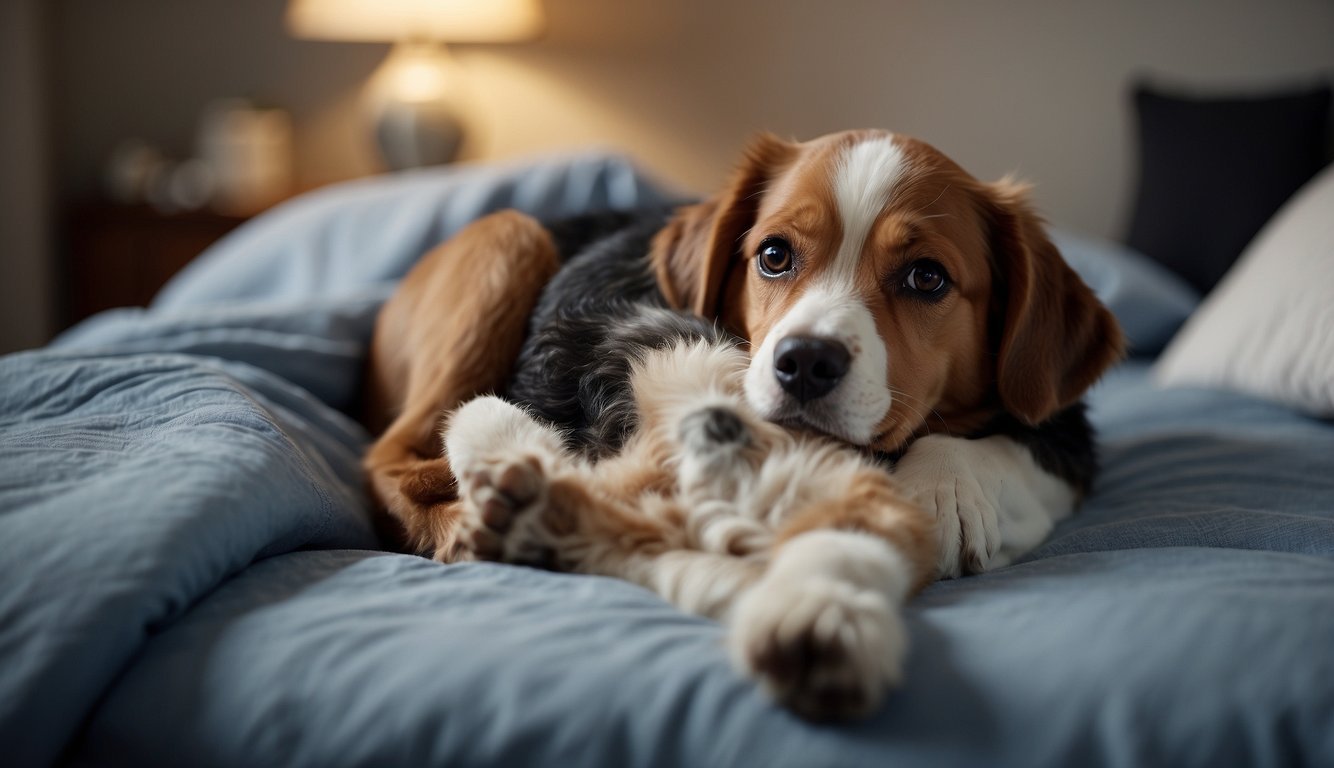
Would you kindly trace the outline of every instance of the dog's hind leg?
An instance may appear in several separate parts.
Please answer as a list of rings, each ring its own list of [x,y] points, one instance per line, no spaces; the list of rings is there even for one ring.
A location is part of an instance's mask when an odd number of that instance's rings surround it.
[[[560,520],[561,511],[551,504],[549,489],[553,477],[568,473],[580,461],[566,451],[560,434],[551,427],[540,423],[519,406],[492,395],[475,398],[449,415],[443,433],[445,454],[458,478],[459,495],[456,546],[459,552],[451,552],[450,560],[477,559],[554,566],[556,534],[569,525]]]
[[[732,601],[763,573],[762,562],[690,549],[685,516],[673,496],[657,493],[655,476],[665,473],[641,452],[647,443],[635,440],[616,458],[595,466],[565,450],[558,431],[539,423],[520,407],[495,397],[480,397],[467,403],[450,416],[445,432],[446,453],[459,478],[458,525],[459,559],[478,558],[626,579],[653,590],[683,610],[717,618],[727,614]]]
[[[558,255],[547,231],[535,219],[510,210],[479,219],[427,255],[412,269],[378,316],[369,362],[366,423],[371,432],[383,431],[362,460],[373,500],[396,521],[407,547],[443,558],[455,550],[456,485],[448,461],[442,457],[439,429],[442,415],[471,397],[502,389],[518,353],[540,292],[558,268]]]
[[[480,559],[540,566],[559,570],[620,576],[612,567],[594,562],[604,550],[656,551],[680,545],[680,537],[664,519],[655,519],[616,499],[626,488],[566,449],[559,431],[539,422],[521,407],[492,395],[470,400],[449,416],[444,432],[445,453],[458,477],[458,537],[464,560],[469,552]]]
[[[779,699],[804,715],[818,719],[866,714],[880,702],[886,688],[900,679],[908,638],[900,615],[904,600],[934,574],[934,538],[931,518],[900,494],[888,474],[873,466],[851,464],[859,460],[847,454],[849,472],[826,466],[819,481],[836,484],[830,492],[798,509],[779,526],[777,548],[762,579],[739,600],[731,625],[730,646],[735,663],[763,683]]]

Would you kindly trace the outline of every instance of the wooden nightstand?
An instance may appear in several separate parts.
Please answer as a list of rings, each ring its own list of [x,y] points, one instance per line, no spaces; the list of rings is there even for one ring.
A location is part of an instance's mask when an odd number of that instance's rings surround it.
[[[146,306],[155,294],[169,279],[210,245],[247,220],[245,216],[225,215],[206,210],[168,214],[161,213],[149,207],[98,203],[76,206],[67,219],[63,283],[63,326],[67,327],[90,315],[108,308],[124,306]]]

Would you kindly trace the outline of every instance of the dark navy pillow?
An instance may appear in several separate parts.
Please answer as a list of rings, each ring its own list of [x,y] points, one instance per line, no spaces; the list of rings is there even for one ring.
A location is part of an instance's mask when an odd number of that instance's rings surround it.
[[[1324,165],[1329,144],[1330,87],[1326,84],[1315,88],[1256,97],[1196,97],[1166,92],[1142,83],[1133,90],[1139,141],[1139,183],[1127,241],[1129,246],[1168,267],[1204,295],[1214,286],[1274,212]]]

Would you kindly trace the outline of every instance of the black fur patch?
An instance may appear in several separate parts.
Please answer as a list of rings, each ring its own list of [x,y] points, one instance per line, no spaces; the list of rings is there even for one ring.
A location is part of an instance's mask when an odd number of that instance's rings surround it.
[[[659,290],[648,259],[651,239],[667,223],[666,211],[634,215],[616,214],[584,217],[550,226],[565,264],[544,291],[533,314],[529,334],[518,357],[507,394],[511,399],[528,406],[534,415],[569,431],[571,446],[595,456],[616,453],[638,424],[629,382],[629,368],[648,350],[668,347],[678,341],[702,339],[717,341],[731,338],[712,323],[693,315],[669,310]]]
[[[1001,414],[994,419],[975,437],[979,438],[994,435],[1006,436],[1027,447],[1040,467],[1049,473],[1066,481],[1083,497],[1091,490],[1098,468],[1098,461],[1095,430],[1087,417],[1085,403],[1079,402],[1059,412],[1047,421],[1035,426],[1028,425],[1008,414]]]
[[[541,222],[550,235],[562,260],[567,261],[585,252],[595,245],[629,229],[637,229],[641,225],[654,227],[645,240],[643,253],[647,255],[647,243],[657,231],[666,225],[673,209],[663,208],[628,211],[607,211],[590,213]],[[626,258],[637,254],[625,253]]]

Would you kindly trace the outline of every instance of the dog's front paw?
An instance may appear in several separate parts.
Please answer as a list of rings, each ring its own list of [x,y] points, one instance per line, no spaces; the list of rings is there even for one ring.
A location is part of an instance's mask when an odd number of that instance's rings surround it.
[[[460,521],[457,546],[479,559],[550,567],[554,562],[555,538],[546,515],[549,483],[541,462],[535,455],[519,455],[501,458],[477,458],[460,471]]]
[[[925,510],[934,514],[939,530],[938,571],[943,578],[980,572],[1006,565],[1036,547],[1051,531],[1055,523],[1072,513],[1076,496],[1069,484],[1038,466],[1028,448],[1007,437],[997,435],[973,440],[944,436],[925,436],[912,444],[893,472],[900,487]]]
[[[1003,565],[998,556],[1001,546],[1001,537],[997,504],[974,472],[959,468],[952,481],[938,483],[933,492],[917,499],[923,508],[936,519],[938,542],[937,570],[940,577],[957,577],[963,574],[975,574]]]
[[[845,719],[869,714],[879,705],[887,688],[899,681],[908,641],[901,617],[881,593],[833,578],[818,577],[808,580],[763,580],[742,598],[731,620],[730,651],[735,664],[760,682],[779,701],[804,717],[815,720]]]
[[[977,450],[979,443],[952,437],[930,436],[916,441],[895,467],[894,475],[900,487],[936,521],[938,540],[937,572],[940,577],[957,577],[964,573],[978,573],[1001,564],[997,557],[1001,547],[999,496],[1004,478],[996,476],[985,451]]]

